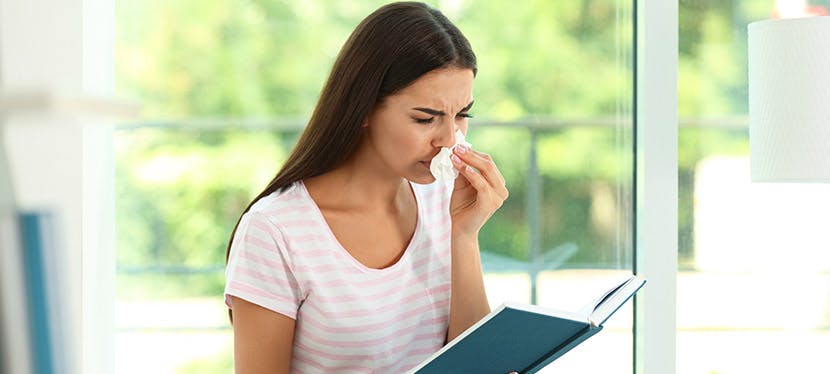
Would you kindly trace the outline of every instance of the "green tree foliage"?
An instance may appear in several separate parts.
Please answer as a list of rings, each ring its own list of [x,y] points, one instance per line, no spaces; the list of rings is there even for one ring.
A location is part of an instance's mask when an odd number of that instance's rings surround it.
[[[298,124],[310,114],[325,77],[342,43],[360,19],[384,2],[368,1],[359,3],[241,0],[193,1],[118,1],[117,84],[119,92],[142,102],[145,118],[265,118],[292,119]],[[123,269],[179,265],[200,268],[223,263],[227,237],[246,203],[273,175],[293,144],[296,133],[235,128],[217,130],[199,126],[137,127],[119,132],[117,154],[118,263]],[[555,2],[541,0],[522,2],[445,1],[433,2],[460,26],[471,41],[480,61],[474,114],[483,120],[545,122],[625,115],[630,107],[630,18],[617,9],[619,1],[597,0]],[[614,233],[626,230],[627,223],[613,221],[628,194],[615,194],[614,186],[629,186],[630,160],[619,155],[630,147],[629,127],[622,121],[619,126],[567,127],[539,132],[538,155],[542,187],[541,247],[543,252],[570,241],[581,249],[572,259],[572,266],[608,266],[603,253],[629,246]],[[519,126],[477,128],[473,119],[469,137],[476,147],[492,154],[505,174],[512,196],[482,231],[482,250],[528,261],[530,239],[527,218],[526,180],[530,147],[530,130]],[[611,199],[610,210],[595,209],[598,194]],[[220,292],[220,276],[204,291],[212,293]],[[137,287],[161,282],[146,280]],[[187,286],[188,293],[201,287]],[[121,275],[137,280],[139,275]]]

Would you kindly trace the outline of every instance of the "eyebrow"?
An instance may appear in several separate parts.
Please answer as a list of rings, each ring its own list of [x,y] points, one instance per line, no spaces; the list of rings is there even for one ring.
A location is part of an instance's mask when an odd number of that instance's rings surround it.
[[[434,109],[421,107],[416,107],[411,109],[416,110],[432,115],[437,116],[442,116],[446,115],[446,113],[442,111]],[[474,100],[473,100],[465,107],[458,112],[461,113],[468,111],[473,105],[474,103]]]

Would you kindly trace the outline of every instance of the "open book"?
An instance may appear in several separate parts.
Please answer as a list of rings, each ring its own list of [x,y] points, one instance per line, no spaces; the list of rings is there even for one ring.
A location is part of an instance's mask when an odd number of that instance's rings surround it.
[[[517,303],[504,303],[408,373],[508,373],[514,371],[521,373],[535,373],[601,330],[606,320],[614,313],[644,285],[645,279],[632,275],[614,286],[580,311],[575,313],[565,312],[537,306]]]

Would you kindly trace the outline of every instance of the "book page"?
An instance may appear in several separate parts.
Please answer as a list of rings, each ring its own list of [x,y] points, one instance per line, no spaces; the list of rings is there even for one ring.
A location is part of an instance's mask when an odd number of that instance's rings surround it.
[[[626,269],[561,269],[561,270],[541,272],[538,277],[537,304],[548,307],[580,314],[586,321],[593,309],[607,292],[623,282],[632,275],[631,271]],[[591,306],[586,311],[587,305]]]
[[[586,304],[580,309],[578,313],[588,318],[609,298],[627,282],[634,276],[630,273],[620,274],[615,276],[607,283],[607,287],[605,291],[590,302]]]
[[[644,285],[646,279],[636,276],[630,278],[606,295],[595,308],[591,314],[589,321],[593,326],[597,326],[601,325]]]

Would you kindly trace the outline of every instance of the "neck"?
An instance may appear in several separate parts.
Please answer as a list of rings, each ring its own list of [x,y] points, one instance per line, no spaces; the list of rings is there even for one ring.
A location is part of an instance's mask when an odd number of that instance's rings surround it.
[[[398,211],[404,203],[411,199],[411,188],[409,182],[405,179],[390,173],[378,172],[384,170],[383,166],[372,162],[371,157],[361,157],[366,155],[355,154],[354,156],[341,165],[327,173],[310,179],[305,182],[310,191],[314,189],[313,197],[319,206],[331,209],[342,210],[354,210],[383,212]]]

